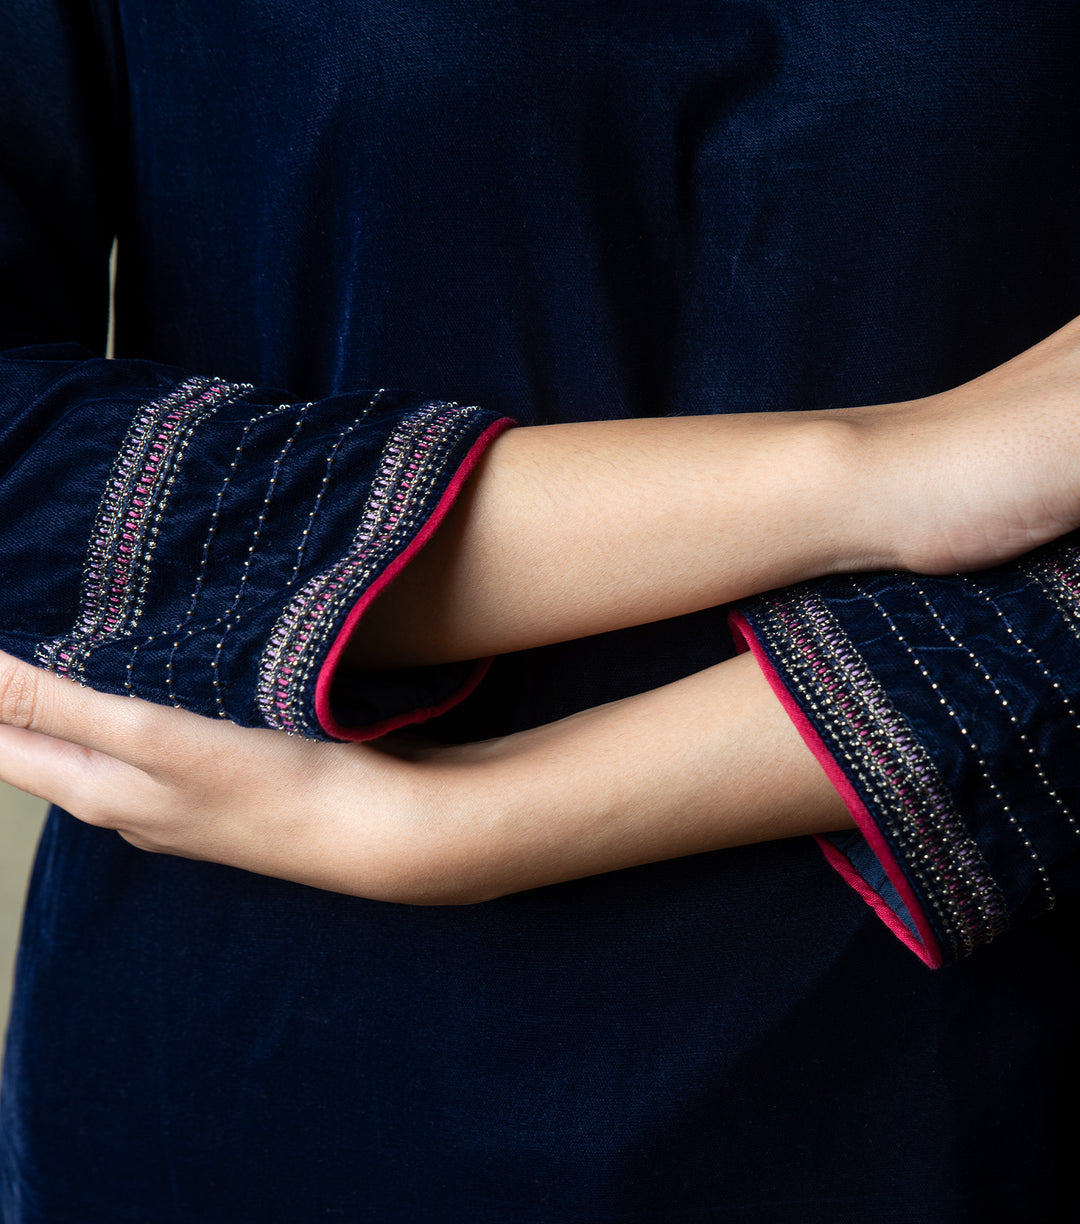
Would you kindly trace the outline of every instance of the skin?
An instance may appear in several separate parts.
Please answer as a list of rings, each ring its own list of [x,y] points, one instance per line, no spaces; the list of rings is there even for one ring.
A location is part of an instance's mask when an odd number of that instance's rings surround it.
[[[411,904],[465,904],[536,886],[664,858],[848,823],[843,806],[764,684],[747,655],[660,689],[589,711],[536,730],[463,748],[443,748],[403,739],[367,744],[329,744],[249,729],[125,697],[99,694],[2,657],[7,677],[0,742],[4,776],[16,786],[40,792],[89,823],[116,830],[141,849],[216,861],[334,891]],[[79,727],[78,741],[57,737]]]
[[[1002,366],[954,390],[915,401],[831,411],[603,422],[513,430],[499,438],[432,542],[370,609],[347,660],[355,667],[397,666],[486,656],[676,616],[824,574],[886,569],[939,574],[982,568],[1012,559],[1080,525],[1080,325],[1079,319]]]
[[[914,402],[813,414],[611,423],[513,431],[497,443],[448,520],[404,575],[379,600],[358,632],[350,664],[429,662],[515,649],[677,614],[819,573],[887,567],[934,573],[982,567],[1020,555],[1080,524],[1080,327],[1076,321],[1016,359],[961,388]],[[676,683],[527,733],[452,749],[398,736],[373,745],[323,744],[232,725],[130,699],[97,694],[0,655],[0,776],[147,850],[207,859],[340,892],[415,904],[466,903],[629,865],[755,841],[848,827],[851,819],[750,658],[741,656]],[[432,648],[431,624],[444,627]]]

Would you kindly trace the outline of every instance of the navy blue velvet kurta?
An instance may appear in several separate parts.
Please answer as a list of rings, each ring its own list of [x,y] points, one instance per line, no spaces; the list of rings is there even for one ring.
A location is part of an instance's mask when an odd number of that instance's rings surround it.
[[[358,610],[431,531],[499,422],[825,407],[913,398],[955,384],[1004,360],[1079,312],[1077,5],[1057,1],[648,3],[305,0],[3,0],[0,87],[0,646],[93,686],[304,734],[339,737],[448,707],[478,679],[467,667],[335,682],[334,651]],[[1075,1096],[1076,942],[1080,582],[1070,541],[1022,564],[966,579],[838,578],[751,602],[739,625],[860,819],[860,832],[828,843],[834,869],[808,839],[693,857],[452,910],[378,904],[140,850],[55,812],[45,833],[28,904],[3,1084],[0,1213],[5,1224],[290,1224],[310,1220],[500,1224],[1036,1220],[1071,1219],[1061,1123]],[[518,729],[683,676],[732,653],[725,609],[499,660],[470,696],[429,727],[458,740]],[[104,362],[106,256],[119,233],[117,361]]]

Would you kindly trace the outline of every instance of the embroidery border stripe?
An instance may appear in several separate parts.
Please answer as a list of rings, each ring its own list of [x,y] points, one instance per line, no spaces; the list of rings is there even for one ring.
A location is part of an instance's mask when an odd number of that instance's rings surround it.
[[[1075,544],[1059,546],[1041,550],[1033,559],[1022,563],[1022,568],[1044,591],[1061,614],[1067,626],[1074,636],[1080,639],[1080,566],[1077,561]]]
[[[346,615],[366,588],[415,533],[451,451],[466,427],[475,419],[476,408],[445,403],[429,403],[397,427],[387,441],[355,534],[343,556],[305,583],[291,599],[274,625],[260,661],[257,703],[267,725],[296,734],[315,731],[306,712],[311,677]]]
[[[969,954],[978,943],[988,942],[1009,925],[1005,899],[978,846],[965,827],[938,770],[903,715],[894,706],[820,596],[804,589],[758,601],[746,613],[795,687],[803,704],[837,747],[847,774],[857,779],[933,909],[944,937],[958,953]]]
[[[197,426],[245,388],[213,379],[192,378],[162,399],[139,407],[115,459],[97,510],[84,564],[79,610],[70,634],[40,642],[34,654],[39,665],[81,683],[90,653],[98,644],[130,634],[141,618],[158,532],[183,455]]]

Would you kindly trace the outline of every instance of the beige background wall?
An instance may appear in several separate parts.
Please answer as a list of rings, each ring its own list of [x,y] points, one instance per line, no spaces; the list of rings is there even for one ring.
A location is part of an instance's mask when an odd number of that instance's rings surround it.
[[[29,869],[46,807],[44,802],[0,783],[0,1029],[6,1029],[11,979],[21,911]]]

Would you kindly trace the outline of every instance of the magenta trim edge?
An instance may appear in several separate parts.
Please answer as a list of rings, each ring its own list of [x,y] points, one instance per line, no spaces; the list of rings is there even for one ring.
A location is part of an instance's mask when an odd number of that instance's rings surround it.
[[[817,834],[814,838],[829,864],[836,870],[846,884],[853,888],[900,941],[913,951],[932,968],[940,967],[940,960],[935,962],[925,956],[922,943],[889,905],[858,872],[842,851],[823,835]]]
[[[852,886],[897,937],[930,968],[939,968],[944,963],[941,949],[915,893],[862,800],[810,721],[786,688],[752,629],[741,613],[734,611],[728,615],[737,650],[741,653],[749,650],[801,736],[842,798],[859,831],[883,866],[888,877],[907,907],[918,930],[917,937],[838,850],[819,835],[816,839],[830,865]]]
[[[322,730],[337,739],[354,742],[370,740],[395,730],[442,714],[467,697],[478,685],[490,666],[492,659],[479,660],[465,683],[438,704],[407,711],[361,727],[347,727],[337,722],[331,711],[330,694],[335,668],[354,628],[376,597],[408,563],[431,537],[446,515],[482,456],[496,437],[517,423],[505,417],[491,424],[475,441],[428,519],[406,548],[367,589],[350,611],[336,637],[319,672],[315,688],[315,713]]]

